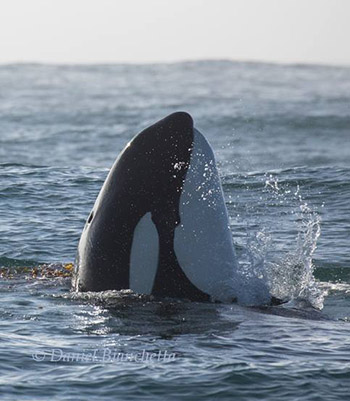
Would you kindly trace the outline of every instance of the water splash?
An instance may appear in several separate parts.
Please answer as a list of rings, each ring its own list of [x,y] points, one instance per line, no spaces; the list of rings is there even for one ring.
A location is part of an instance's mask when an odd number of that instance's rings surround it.
[[[305,203],[300,205],[300,211],[297,223],[298,229],[295,247],[283,257],[278,260],[272,261],[267,264],[267,272],[271,294],[278,298],[288,300],[294,305],[309,306],[319,309],[323,309],[323,301],[326,294],[320,287],[316,281],[314,275],[313,255],[317,246],[317,241],[321,232],[320,224],[321,220],[319,215],[310,209],[311,208]]]
[[[273,174],[254,174],[245,176],[246,183],[247,199],[241,194],[244,200],[237,199],[238,207],[237,216],[242,214],[245,220],[237,224],[245,224],[246,235],[245,241],[241,246],[239,258],[239,273],[242,278],[242,292],[247,293],[242,303],[249,304],[263,304],[268,294],[285,301],[294,307],[311,307],[319,309],[323,309],[323,301],[326,293],[318,284],[314,277],[313,257],[321,231],[320,227],[321,221],[319,213],[311,208],[303,198],[298,184],[279,180],[277,172]],[[291,238],[291,231],[296,234]]]
[[[240,288],[238,296],[238,303],[246,305],[261,305],[270,303],[270,289],[268,283],[268,278],[266,274],[266,269],[265,265],[267,250],[269,246],[270,240],[269,236],[264,231],[258,231],[247,237],[247,244],[244,251],[245,263],[239,263],[238,273],[240,281]]]

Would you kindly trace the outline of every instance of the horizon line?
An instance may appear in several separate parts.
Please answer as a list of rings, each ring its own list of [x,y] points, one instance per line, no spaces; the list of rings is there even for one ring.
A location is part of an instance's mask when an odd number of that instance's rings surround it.
[[[29,61],[0,61],[0,66],[22,65],[65,66],[105,66],[128,65],[140,66],[161,65],[182,64],[200,62],[224,62],[240,64],[260,64],[282,66],[307,66],[337,68],[350,68],[350,63],[334,63],[315,61],[275,61],[265,60],[243,59],[219,58],[199,58],[197,59],[187,59],[163,61],[158,60],[152,61],[81,61],[77,62],[73,61],[37,61],[33,60]]]

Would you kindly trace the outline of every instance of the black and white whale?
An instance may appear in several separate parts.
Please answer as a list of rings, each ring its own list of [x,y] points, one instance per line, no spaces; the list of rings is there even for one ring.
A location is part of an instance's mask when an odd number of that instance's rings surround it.
[[[130,289],[137,293],[166,297],[175,297],[198,301],[214,300],[231,301],[237,298],[240,284],[237,274],[237,264],[224,197],[212,149],[203,135],[194,127],[192,117],[183,111],[168,116],[140,133],[131,140],[119,156],[111,169],[88,218],[79,242],[73,285],[76,291],[96,291]]]

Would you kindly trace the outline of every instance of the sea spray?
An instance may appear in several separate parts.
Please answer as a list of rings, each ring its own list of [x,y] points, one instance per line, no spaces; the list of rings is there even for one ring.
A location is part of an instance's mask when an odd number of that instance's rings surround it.
[[[318,285],[314,277],[313,257],[321,231],[321,219],[319,213],[304,201],[298,183],[284,182],[278,179],[278,172],[264,174],[249,174],[245,176],[246,195],[243,200],[230,197],[227,205],[235,208],[238,224],[245,228],[245,236],[240,236],[238,245],[239,263],[239,275],[242,281],[240,303],[254,305],[266,303],[267,294],[297,306],[310,306],[322,310],[325,293]],[[289,234],[291,225],[295,227],[295,235],[292,239],[280,241],[284,234],[284,227],[288,226]],[[256,198],[249,200],[249,191],[253,197],[253,187]],[[245,217],[245,221],[240,221],[240,213]]]

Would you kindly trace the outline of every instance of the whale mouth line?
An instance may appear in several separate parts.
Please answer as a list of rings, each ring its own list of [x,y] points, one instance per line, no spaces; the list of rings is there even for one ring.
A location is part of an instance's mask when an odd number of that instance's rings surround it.
[[[92,211],[89,216],[87,222],[87,224],[90,224],[92,222],[94,215],[94,211]]]

